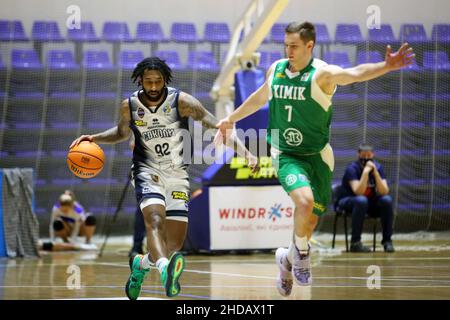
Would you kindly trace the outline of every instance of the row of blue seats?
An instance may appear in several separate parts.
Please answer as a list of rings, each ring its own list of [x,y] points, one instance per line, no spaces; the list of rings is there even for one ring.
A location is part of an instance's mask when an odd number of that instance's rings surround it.
[[[155,22],[138,22],[135,37],[130,34],[127,22],[117,22],[107,21],[103,25],[101,38],[97,36],[92,22],[83,21],[78,28],[67,29],[67,40],[82,42],[96,42],[102,40],[112,42],[131,42],[135,41],[146,42],[163,42],[172,41],[184,43],[193,43],[205,41],[213,43],[227,43],[231,40],[230,29],[226,23],[205,23],[204,38],[199,37],[194,23],[173,23],[170,32],[170,37],[165,36],[159,23]],[[367,40],[382,43],[393,43],[397,41],[406,41],[410,43],[419,42],[436,41],[450,43],[450,24],[433,24],[431,38],[428,38],[423,24],[417,23],[401,24],[399,36],[397,40],[390,24],[381,24],[379,28],[369,29]],[[31,39],[37,41],[52,41],[56,42],[66,40],[61,34],[56,21],[35,21],[33,25]],[[336,25],[334,43],[357,44],[365,41],[358,24],[341,23]],[[29,39],[26,35],[21,21],[0,20],[0,41],[25,41]],[[283,43],[286,23],[275,23],[271,29],[270,34],[266,37],[265,42]],[[326,24],[316,23],[317,43],[322,44],[332,43],[331,37]]]
[[[169,50],[157,50],[152,55],[157,56],[166,61],[171,68],[176,69],[192,69],[214,71],[219,71],[221,61],[216,61],[214,54],[208,51],[189,51],[186,64],[183,64],[177,51]],[[68,50],[48,50],[46,58],[46,65],[51,69],[66,69],[71,70],[81,68],[76,62],[72,51]],[[14,68],[26,68],[31,69],[44,68],[36,52],[31,49],[14,49],[11,53],[11,66]],[[107,51],[101,50],[88,50],[83,53],[83,57],[82,66],[88,69],[112,69],[114,66]],[[450,63],[448,55],[445,51],[424,51],[422,65],[424,69],[435,70],[450,70]],[[125,69],[131,69],[144,58],[144,52],[137,50],[124,50],[119,52],[118,66]],[[348,53],[344,51],[329,51],[324,53],[323,60],[330,64],[334,64],[346,68],[353,66],[350,60]],[[374,62],[379,62],[384,60],[380,52],[376,51],[359,51],[356,56],[355,64]],[[275,61],[284,57],[280,51],[261,51],[259,68],[266,69]],[[414,63],[406,70],[420,70],[421,68],[414,59]],[[4,66],[0,55],[0,67]]]
[[[182,64],[178,52],[169,50],[170,51],[155,51],[154,55],[166,60],[169,66],[174,69],[193,69],[213,71],[219,71],[219,66],[214,57],[213,53],[208,51],[190,51],[188,54],[187,64]],[[49,50],[45,61],[48,68],[56,70],[62,70],[66,69],[72,71],[81,67],[76,63],[74,55],[71,50]],[[11,66],[16,69],[41,69],[45,66],[41,62],[38,55],[34,49],[14,49],[11,53]],[[83,54],[82,66],[87,69],[102,70],[110,70],[116,68],[111,60],[107,51],[101,50],[87,50]],[[137,50],[125,50],[120,52],[118,62],[118,66],[125,69],[133,69],[137,63],[144,59],[144,52]],[[5,67],[0,56],[0,67]]]

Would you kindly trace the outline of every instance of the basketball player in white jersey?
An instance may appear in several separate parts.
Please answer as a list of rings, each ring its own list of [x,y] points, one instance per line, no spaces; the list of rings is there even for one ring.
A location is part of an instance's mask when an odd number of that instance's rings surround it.
[[[129,299],[134,300],[139,297],[142,284],[151,266],[155,265],[159,272],[167,296],[172,297],[178,295],[180,291],[179,278],[184,268],[184,258],[177,250],[181,250],[187,231],[189,191],[189,177],[187,171],[187,164],[183,163],[183,134],[188,132],[188,118],[199,121],[207,128],[216,128],[218,120],[206,110],[198,100],[190,95],[168,86],[172,78],[171,70],[165,62],[156,57],[150,57],[140,62],[133,71],[132,77],[142,88],[122,102],[119,122],[117,126],[100,133],[80,136],[71,144],[70,148],[85,140],[101,143],[116,143],[127,140],[132,132],[135,137],[135,146],[133,150],[133,179],[137,199],[144,217],[147,233],[147,245],[149,253],[145,255],[136,255],[130,259],[131,274],[127,282],[125,290]],[[241,156],[245,157],[252,168],[256,169],[257,160],[238,139],[231,138],[229,142]]]

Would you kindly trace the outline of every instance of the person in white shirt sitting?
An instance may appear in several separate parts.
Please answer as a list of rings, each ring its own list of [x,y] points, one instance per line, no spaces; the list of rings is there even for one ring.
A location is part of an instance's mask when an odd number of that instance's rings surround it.
[[[73,195],[66,191],[65,193],[60,196],[58,202],[53,206],[52,211],[49,229],[51,242],[55,242],[56,237],[60,237],[65,243],[76,243],[78,236],[85,237],[86,244],[90,244],[93,235],[96,227],[96,218],[92,215],[86,213],[81,205],[76,202]]]

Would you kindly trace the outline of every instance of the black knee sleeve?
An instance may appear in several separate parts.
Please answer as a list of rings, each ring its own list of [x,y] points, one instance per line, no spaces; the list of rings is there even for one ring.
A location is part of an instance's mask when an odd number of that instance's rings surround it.
[[[58,220],[57,220],[53,222],[53,228],[55,231],[59,231],[64,229],[64,225],[62,221]]]
[[[85,225],[88,226],[95,226],[96,224],[96,220],[95,216],[89,215],[86,219],[85,221]]]

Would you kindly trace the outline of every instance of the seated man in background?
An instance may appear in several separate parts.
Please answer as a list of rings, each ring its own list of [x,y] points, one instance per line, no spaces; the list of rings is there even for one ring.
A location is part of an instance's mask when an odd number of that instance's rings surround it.
[[[85,236],[86,240],[86,244],[90,244],[91,239],[95,231],[96,221],[95,217],[86,213],[81,205],[80,205],[75,201],[74,196],[70,195],[71,190],[66,190],[59,198],[58,202],[53,206],[50,223],[50,238],[53,243],[56,237],[62,238],[65,243],[75,243],[77,236]]]
[[[389,189],[382,165],[375,161],[373,147],[367,144],[360,144],[358,151],[358,160],[354,161],[348,165],[342,180],[342,197],[339,201],[339,206],[347,211],[352,212],[352,234],[350,252],[368,252],[372,251],[361,243],[361,235],[366,214],[373,216],[380,216],[381,223],[383,231],[383,237],[382,242],[385,252],[394,252],[394,248],[391,240],[393,219],[392,198],[388,195]]]

